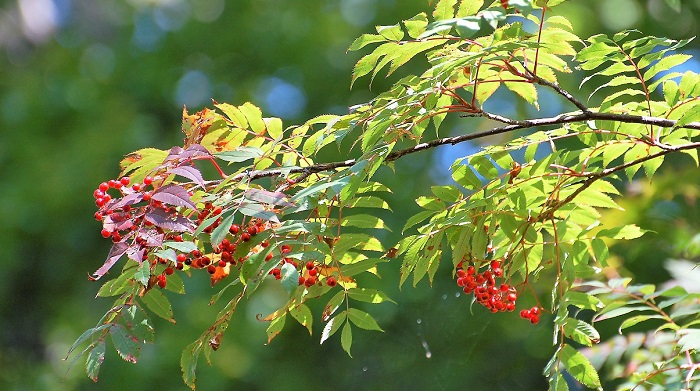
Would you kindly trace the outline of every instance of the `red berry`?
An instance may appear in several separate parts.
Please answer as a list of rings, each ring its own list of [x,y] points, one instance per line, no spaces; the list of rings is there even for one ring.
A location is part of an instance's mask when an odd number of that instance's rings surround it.
[[[527,319],[531,317],[530,311],[526,310],[521,310],[520,313],[520,317],[524,319]]]
[[[184,262],[187,258],[187,256],[183,253],[179,253],[176,258],[177,262]]]
[[[247,232],[244,232],[241,236],[241,240],[245,242],[246,242],[250,241],[251,237]]]
[[[500,268],[494,268],[493,270],[492,268],[493,275],[497,277],[501,277],[503,274],[503,270]]]
[[[108,183],[106,182],[102,182],[99,186],[99,190],[103,192],[106,192],[110,187]]]
[[[271,260],[273,256],[272,253],[268,253],[265,258],[265,260],[266,262]]]
[[[298,280],[298,284],[300,285],[304,285],[305,283],[305,278],[302,276],[300,276]]]
[[[467,269],[467,274],[470,275],[474,275],[475,273],[475,269],[473,265],[469,265]]]
[[[103,217],[102,213],[98,212],[97,211],[94,215],[95,219],[99,221],[101,221]]]
[[[143,184],[147,186],[147,185],[151,185],[153,181],[153,178],[149,176],[146,176],[143,181]]]
[[[130,182],[130,178],[128,177],[123,177],[120,179],[120,183],[124,186],[128,186]]]
[[[143,200],[147,202],[151,200],[151,194],[150,192],[146,192],[144,193],[143,194]]]
[[[336,285],[337,283],[334,277],[331,276],[326,279],[326,281],[327,285],[331,287],[337,286]]]
[[[305,282],[305,286],[309,287],[313,286],[316,282],[316,278],[311,276],[312,277],[308,277]]]
[[[236,224],[232,224],[229,230],[230,233],[234,234],[234,235],[239,233],[240,229],[240,227]]]
[[[95,189],[97,190],[94,190],[93,195],[95,199],[103,197],[105,194],[104,192],[99,189]]]
[[[315,268],[315,265],[313,261],[308,261],[305,266],[309,270],[311,270]]]
[[[225,267],[227,263],[226,261],[222,260],[221,259],[218,263],[218,266],[221,267]]]
[[[280,249],[281,249],[281,253],[283,253],[283,254],[291,252],[291,246],[287,244],[283,244]]]
[[[248,234],[252,236],[256,235],[258,232],[257,227],[255,226],[249,226],[247,230]]]
[[[112,235],[111,232],[106,229],[102,229],[101,234],[104,238],[107,238],[111,236]]]
[[[141,185],[137,183],[133,185],[132,184],[132,189],[137,192],[141,190]]]
[[[517,296],[516,293],[512,293],[512,292],[507,295],[507,300],[511,302],[515,302],[517,300]]]
[[[172,275],[174,272],[174,268],[170,266],[165,269],[165,274],[168,275]]]
[[[530,321],[533,325],[538,324],[540,319],[539,316],[535,315],[534,315],[530,317]]]
[[[496,260],[492,260],[490,264],[491,269],[495,269],[500,268],[501,264],[500,265],[500,261]]]
[[[214,274],[216,271],[216,266],[212,265],[209,265],[207,268],[207,272],[210,274]]]
[[[167,280],[165,275],[158,275],[157,278],[157,285],[161,288],[165,288],[167,283]]]
[[[317,269],[312,269],[310,270],[309,271],[309,275],[312,276],[316,276],[317,274]]]
[[[533,315],[538,315],[540,314],[540,310],[539,307],[535,307],[537,306],[530,308],[530,313]]]

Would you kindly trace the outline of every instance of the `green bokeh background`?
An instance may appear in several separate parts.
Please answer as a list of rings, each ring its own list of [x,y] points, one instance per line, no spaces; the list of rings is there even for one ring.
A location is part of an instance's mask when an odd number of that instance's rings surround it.
[[[262,107],[266,114],[284,116],[287,126],[322,113],[344,113],[350,105],[365,102],[401,76],[377,77],[370,90],[364,78],[349,90],[352,65],[365,52],[345,54],[354,37],[430,9],[424,0],[104,0],[21,0],[0,2],[0,336],[0,390],[118,390],[187,389],[180,377],[179,352],[211,324],[218,309],[207,306],[212,290],[204,274],[185,279],[187,297],[171,296],[178,325],[155,319],[156,343],[145,348],[138,364],[124,363],[110,348],[97,385],[85,377],[81,359],[70,372],[65,357],[71,343],[103,315],[112,302],[94,297],[101,283],[88,281],[87,275],[99,267],[109,248],[94,220],[93,190],[99,183],[118,175],[118,162],[125,154],[142,147],[168,148],[181,142],[180,121],[183,104],[192,112],[217,101],[240,104],[248,100]],[[432,289],[426,282],[398,291],[395,265],[381,265],[382,278],[367,279],[368,286],[384,286],[398,303],[363,308],[375,315],[386,333],[355,332],[352,360],[342,351],[337,336],[319,346],[320,320],[311,335],[290,320],[284,332],[267,347],[263,324],[254,315],[274,310],[284,298],[276,285],[268,284],[252,300],[241,307],[210,367],[201,361],[197,387],[204,390],[413,389],[537,390],[547,388],[541,371],[552,352],[551,330],[546,321],[532,328],[512,314],[488,314],[479,307],[472,308],[452,280],[449,267],[442,268]],[[661,173],[655,183],[664,183],[663,191],[645,184],[630,195],[626,213],[613,216],[661,232],[617,248],[624,273],[635,274],[644,282],[659,282],[669,277],[661,266],[664,259],[679,256],[698,227],[696,173],[683,157],[669,163],[675,175]],[[646,33],[678,39],[697,35],[700,0],[684,1],[681,14],[671,10],[663,0],[571,0],[557,10],[571,19],[579,36],[636,28]],[[397,171],[381,173],[394,193],[389,201],[396,214],[383,216],[394,230],[393,241],[410,212],[418,210],[412,200],[426,191],[428,184],[444,181],[451,154],[444,151],[426,153],[397,162]],[[529,109],[513,105],[505,93],[500,99],[504,111],[522,115],[538,115]],[[442,126],[454,134],[465,131],[465,119],[454,118]],[[547,281],[541,281],[539,294],[547,298]],[[576,81],[560,80],[565,87],[576,90]],[[543,112],[562,109],[554,100]],[[475,146],[462,146],[452,153],[464,153]],[[420,59],[408,65],[408,69],[420,69]],[[697,55],[697,45],[686,50]]]

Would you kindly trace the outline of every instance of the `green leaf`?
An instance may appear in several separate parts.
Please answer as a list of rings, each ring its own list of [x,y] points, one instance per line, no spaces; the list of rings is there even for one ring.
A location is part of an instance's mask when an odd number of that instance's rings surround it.
[[[286,314],[282,315],[284,316],[280,316],[271,321],[269,325],[266,330],[266,333],[268,337],[268,344],[282,331],[285,325],[286,319]]]
[[[379,326],[374,318],[368,313],[355,308],[349,308],[348,311],[348,319],[354,324],[358,327],[366,330],[383,331]]]
[[[446,185],[444,186],[432,186],[431,190],[436,197],[441,201],[448,203],[453,203],[457,201],[460,197],[462,193],[454,186]]]
[[[289,263],[285,263],[281,268],[281,283],[286,292],[291,295],[295,291],[299,285],[299,274],[297,269],[293,265]]]
[[[403,39],[404,33],[400,25],[396,24],[397,25],[385,26],[377,26],[376,29],[380,35],[388,40],[393,41],[399,41]]]
[[[372,215],[364,214],[356,214],[358,215],[343,216],[343,219],[341,221],[341,226],[349,226],[361,228],[366,228],[389,229],[386,225],[383,220],[378,217]]]
[[[97,343],[97,344],[90,352],[86,360],[86,372],[88,377],[95,382],[99,381],[98,380],[98,376],[99,370],[104,360],[106,349],[106,345],[103,339]]]
[[[633,224],[623,226],[599,231],[597,235],[599,237],[606,237],[614,239],[624,239],[628,240],[635,239],[641,236],[648,231],[644,230]]]
[[[369,44],[381,42],[385,42],[387,39],[381,35],[371,34],[362,34],[361,36],[355,39],[348,49],[348,51],[356,51],[360,49]]]
[[[193,390],[195,390],[196,372],[197,363],[201,352],[202,342],[198,340],[192,343],[185,348],[182,353],[180,363],[184,382]]]
[[[173,312],[171,304],[168,299],[160,290],[156,289],[150,289],[141,299],[145,304],[153,313],[162,318],[167,320],[172,323],[176,323],[173,316]]]
[[[249,102],[247,102],[237,108],[244,114],[250,128],[252,130],[259,135],[263,135],[266,129],[265,123],[262,118],[262,111],[256,106]]]
[[[382,246],[378,239],[367,234],[351,233],[342,233],[339,239],[333,247],[333,252],[336,254],[343,254],[352,249],[375,251],[384,251]]]
[[[415,39],[419,37],[425,30],[428,23],[427,17],[425,13],[419,13],[410,19],[402,21],[405,26],[409,36]]]
[[[619,331],[621,334],[623,330],[645,321],[652,319],[664,319],[664,317],[660,315],[637,315],[630,317],[626,318],[620,326]]]
[[[140,344],[135,339],[121,324],[112,324],[109,330],[113,344],[120,357],[127,362],[136,363],[140,354]]]
[[[150,270],[150,262],[142,262],[140,266],[139,266],[134,274],[133,278],[144,286],[147,286],[151,275]]]
[[[576,342],[589,347],[599,342],[600,340],[600,336],[596,329],[591,325],[581,320],[573,318],[568,318],[564,327],[564,335],[570,338]]]
[[[539,110],[538,96],[537,91],[533,83],[523,82],[504,82],[503,84],[510,90],[515,93],[521,97],[527,102],[534,106],[535,108]]]
[[[235,215],[234,211],[226,212],[220,224],[212,231],[210,242],[213,247],[217,247],[229,233],[229,230],[233,222]]]
[[[360,261],[345,265],[341,266],[340,270],[340,274],[347,277],[350,277],[369,270],[374,267],[379,263],[388,262],[388,259],[378,258],[368,258]]]
[[[461,0],[459,6],[456,16],[458,18],[476,15],[483,5],[485,1],[481,0]]]
[[[119,295],[133,288],[135,284],[134,283],[133,276],[129,273],[122,273],[116,278],[112,280],[105,282],[99,290],[97,294],[98,297],[107,297]]]
[[[469,190],[474,190],[478,189],[482,187],[482,182],[476,175],[468,165],[461,164],[461,160],[456,160],[453,164],[451,168],[452,174],[452,178],[460,185],[464,187]]]
[[[570,346],[565,344],[560,352],[560,359],[572,377],[584,385],[590,388],[600,388],[601,386],[598,374],[593,366],[584,355]]]
[[[312,329],[313,317],[310,309],[304,304],[300,304],[290,307],[289,312],[302,326],[306,327],[310,334],[312,334]]]
[[[328,321],[324,327],[321,337],[320,342],[322,344],[329,338],[336,333],[340,326],[344,324],[347,319],[347,314],[345,310],[333,318]]]
[[[672,68],[676,66],[684,63],[692,57],[691,55],[683,54],[673,54],[668,56],[667,56],[657,62],[646,71],[643,75],[644,80],[648,81],[662,71],[667,71]]]
[[[354,288],[347,291],[350,298],[356,300],[364,302],[373,303],[381,303],[387,301],[396,304],[396,302],[391,299],[383,292],[375,289],[365,288]]]
[[[341,343],[342,347],[347,353],[351,358],[352,356],[350,352],[350,351],[352,343],[352,332],[351,327],[349,322],[346,322],[343,327],[341,334]]]
[[[454,8],[458,0],[439,0],[437,3],[433,12],[433,18],[437,21],[441,20],[454,18],[455,14]]]
[[[582,309],[586,309],[596,311],[602,308],[603,304],[600,299],[585,293],[581,292],[574,291],[568,290],[563,298],[563,302],[567,303],[568,305],[572,305]]]
[[[236,163],[243,162],[247,160],[259,158],[265,154],[260,148],[247,146],[241,146],[232,151],[227,151],[214,154],[216,158],[226,161],[230,163]]]
[[[174,241],[167,241],[163,243],[163,247],[168,247],[176,250],[186,254],[198,249],[197,245],[191,241],[176,242]]]

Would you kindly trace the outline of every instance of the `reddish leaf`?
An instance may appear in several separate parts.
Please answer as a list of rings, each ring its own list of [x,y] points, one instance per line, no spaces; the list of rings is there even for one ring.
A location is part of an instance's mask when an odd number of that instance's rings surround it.
[[[173,231],[180,232],[193,232],[194,228],[192,222],[188,219],[179,215],[174,215],[167,213],[161,209],[155,209],[151,212],[146,214],[144,218],[148,221],[159,227]]]
[[[121,242],[113,245],[103,266],[98,269],[93,275],[92,279],[96,280],[100,278],[110,270],[110,269],[127,250],[129,246],[125,243]]]
[[[181,167],[176,167],[169,170],[169,173],[178,175],[192,180],[200,186],[204,187],[204,180],[202,176],[200,171],[196,168],[192,166],[179,166]]]
[[[136,193],[129,194],[119,199],[115,200],[116,202],[108,204],[110,209],[118,209],[123,207],[129,205],[135,204],[141,202],[143,198],[143,193],[135,192]]]
[[[160,201],[169,205],[187,207],[193,210],[196,210],[196,205],[190,200],[190,196],[185,188],[178,185],[170,184],[160,188],[153,193],[152,198],[154,200]]]

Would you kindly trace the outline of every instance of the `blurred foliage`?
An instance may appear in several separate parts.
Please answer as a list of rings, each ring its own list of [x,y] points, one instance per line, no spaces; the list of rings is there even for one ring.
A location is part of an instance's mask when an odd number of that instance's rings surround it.
[[[178,142],[182,105],[193,111],[211,103],[209,99],[240,104],[249,100],[292,123],[324,112],[344,113],[348,106],[366,101],[390,84],[379,77],[370,90],[361,82],[349,91],[351,69],[360,54],[344,52],[355,37],[377,25],[403,20],[426,8],[425,0],[312,0],[301,2],[274,0],[245,1],[204,0],[21,0],[0,2],[0,202],[3,220],[0,229],[0,389],[49,389],[183,389],[177,358],[184,346],[200,335],[217,309],[206,306],[211,292],[206,277],[185,280],[189,296],[187,304],[173,297],[178,326],[155,319],[158,342],[144,351],[138,366],[120,361],[110,349],[97,386],[85,377],[79,361],[71,372],[64,358],[72,341],[105,312],[110,301],[93,299],[99,285],[88,281],[86,276],[100,265],[109,246],[100,236],[91,192],[101,181],[116,176],[121,155],[144,146],[166,148]],[[430,289],[426,284],[390,293],[399,305],[386,304],[374,311],[386,332],[357,337],[350,360],[336,341],[321,346],[299,326],[289,328],[269,346],[265,346],[264,326],[254,318],[279,304],[279,296],[272,285],[236,319],[214,358],[214,367],[200,366],[197,382],[201,389],[454,389],[468,385],[473,389],[529,390],[546,388],[540,372],[551,352],[550,329],[513,327],[507,316],[491,316],[459,296],[451,278],[443,278]],[[669,278],[662,266],[666,258],[680,258],[698,231],[697,170],[676,171],[669,166],[653,183],[636,183],[626,193],[625,212],[605,216],[658,232],[617,247],[617,261],[642,282],[660,283]],[[698,35],[700,0],[684,1],[678,14],[662,0],[573,0],[560,7],[580,36],[635,27],[646,34],[680,39]],[[387,182],[405,204],[391,206],[401,212],[384,218],[391,227],[402,227],[404,216],[417,210],[412,200],[430,176],[440,178],[448,168],[438,153],[399,162]],[[445,124],[459,133],[459,118]]]

